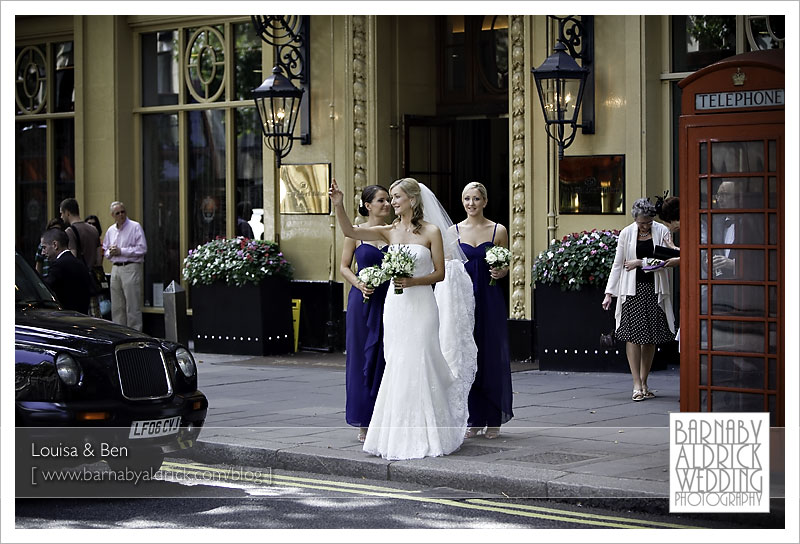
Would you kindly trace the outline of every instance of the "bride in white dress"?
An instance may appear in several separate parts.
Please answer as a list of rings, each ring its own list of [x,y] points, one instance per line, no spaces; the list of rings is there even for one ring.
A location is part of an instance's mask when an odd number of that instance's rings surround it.
[[[474,322],[474,301],[471,281],[463,266],[465,258],[449,228],[452,224],[436,198],[428,189],[411,178],[403,178],[393,183],[390,189],[393,206],[398,219],[391,225],[354,229],[342,205],[343,195],[334,179],[330,192],[340,226],[347,237],[365,240],[382,240],[393,245],[404,245],[415,257],[414,277],[393,279],[394,286],[403,288],[402,295],[389,288],[384,309],[384,352],[386,366],[364,445],[364,451],[392,460],[445,455],[457,450],[464,440],[467,421],[467,398],[476,370],[477,350],[472,333]]]

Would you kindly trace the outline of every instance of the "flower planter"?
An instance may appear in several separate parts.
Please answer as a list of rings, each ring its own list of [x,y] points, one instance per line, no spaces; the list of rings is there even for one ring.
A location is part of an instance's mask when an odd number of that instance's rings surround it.
[[[617,372],[629,372],[625,351],[625,343],[614,339],[612,348],[601,346],[600,338],[602,334],[612,334],[615,326],[614,313],[615,299],[608,311],[602,310],[603,290],[597,287],[585,286],[579,291],[562,291],[559,285],[536,283],[534,291],[535,325],[539,365],[539,370]]]
[[[288,353],[293,351],[293,331],[290,283],[287,278],[272,276],[263,278],[259,284],[248,283],[241,286],[234,286],[219,282],[208,285],[195,285],[191,287],[191,296],[194,348],[198,352],[250,355],[263,355]]]

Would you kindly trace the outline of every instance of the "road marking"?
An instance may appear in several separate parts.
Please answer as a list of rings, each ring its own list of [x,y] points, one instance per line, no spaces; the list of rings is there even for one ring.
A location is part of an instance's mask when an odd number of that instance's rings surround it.
[[[505,503],[483,499],[468,499],[461,500],[419,496],[420,490],[400,490],[390,487],[290,476],[272,473],[267,479],[250,481],[246,483],[263,483],[268,485],[340,492],[372,497],[422,502],[473,510],[496,512],[518,517],[543,519],[581,525],[586,525],[609,528],[634,529],[659,528],[692,529],[702,529],[703,527],[676,524],[615,516],[608,516],[543,507]],[[188,464],[166,461],[160,470],[170,471],[171,467],[182,469],[191,474],[200,474],[211,472],[226,475],[233,470],[192,463]],[[241,480],[232,480],[240,484]]]
[[[468,502],[492,506],[496,505],[511,508],[518,508],[522,510],[527,510],[554,513],[566,514],[578,517],[626,522],[633,523],[640,523],[659,527],[681,529],[697,529],[701,527],[654,521],[640,520],[633,518],[629,518],[586,513],[567,510],[561,510],[544,507],[528,505],[502,503],[484,499],[467,499]]]
[[[384,492],[398,492],[397,488],[354,483],[330,481],[299,477],[295,477],[272,473],[270,479],[307,483],[317,483],[322,482],[330,485],[334,484],[338,486],[347,487],[357,489],[372,490]],[[218,473],[230,473],[231,469],[223,469],[210,466],[195,464],[183,464],[165,460],[164,464],[187,469],[211,471]],[[409,491],[404,491],[404,493],[416,494],[422,492],[419,490],[413,490]]]

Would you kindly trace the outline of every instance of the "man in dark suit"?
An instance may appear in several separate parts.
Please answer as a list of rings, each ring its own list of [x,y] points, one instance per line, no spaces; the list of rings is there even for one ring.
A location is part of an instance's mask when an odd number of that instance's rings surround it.
[[[83,313],[88,313],[90,294],[92,287],[92,280],[88,269],[83,262],[77,259],[68,248],[69,238],[63,230],[57,229],[48,229],[41,237],[43,252],[51,262],[48,275],[43,279],[55,294],[63,308]]]

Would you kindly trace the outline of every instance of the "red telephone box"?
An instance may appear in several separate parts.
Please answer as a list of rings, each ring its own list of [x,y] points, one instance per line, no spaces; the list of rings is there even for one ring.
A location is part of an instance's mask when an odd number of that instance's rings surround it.
[[[785,414],[784,381],[785,348],[784,315],[784,60],[783,49],[739,54],[700,70],[678,83],[683,90],[679,140],[680,156],[681,273],[680,278],[681,342],[680,411],[770,412],[771,426],[783,426]]]

